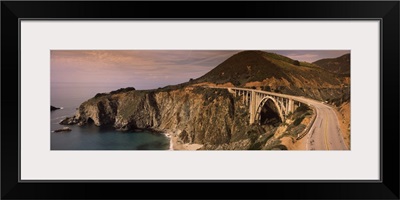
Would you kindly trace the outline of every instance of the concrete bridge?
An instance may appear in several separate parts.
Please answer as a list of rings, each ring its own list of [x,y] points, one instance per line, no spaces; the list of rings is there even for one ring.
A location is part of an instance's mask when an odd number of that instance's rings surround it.
[[[250,124],[256,123],[260,122],[261,113],[262,109],[267,102],[270,101],[274,104],[278,112],[280,118],[283,123],[287,116],[295,111],[303,103],[290,97],[287,95],[258,90],[253,89],[237,88],[227,88],[229,92],[233,93],[235,96],[239,96],[244,104],[249,107],[250,119]]]
[[[242,102],[248,107],[250,114],[250,124],[256,123],[260,123],[260,116],[262,109],[267,102],[271,101],[275,106],[281,120],[283,122],[289,114],[294,112],[297,108],[303,104],[308,106],[314,111],[314,115],[312,118],[310,123],[302,133],[298,135],[297,140],[301,139],[307,135],[305,139],[306,143],[305,148],[307,150],[348,150],[349,148],[345,143],[340,128],[339,122],[334,108],[322,102],[300,96],[295,96],[264,91],[252,89],[229,87],[212,87],[215,88],[226,89],[236,96],[241,98]]]

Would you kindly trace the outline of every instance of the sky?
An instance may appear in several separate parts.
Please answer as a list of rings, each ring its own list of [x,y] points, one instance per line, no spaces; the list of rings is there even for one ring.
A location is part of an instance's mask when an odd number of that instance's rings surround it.
[[[185,82],[191,78],[195,79],[203,75],[231,56],[241,51],[227,50],[51,50],[51,83],[63,82],[112,84],[119,88],[122,87],[134,87],[137,89],[152,89]],[[278,53],[296,60],[311,62],[324,58],[333,58],[351,52],[347,50],[266,50],[270,52]]]

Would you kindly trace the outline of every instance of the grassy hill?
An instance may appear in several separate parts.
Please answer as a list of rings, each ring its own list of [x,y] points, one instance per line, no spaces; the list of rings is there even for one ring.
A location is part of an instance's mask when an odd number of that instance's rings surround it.
[[[350,72],[350,54],[346,54],[336,58],[332,58],[322,59],[314,62],[313,64],[320,66],[322,68],[335,73],[344,74],[349,74]]]
[[[219,84],[230,82],[236,86],[245,86],[247,83],[252,82],[263,81],[267,79],[284,80],[292,84],[300,82],[299,80],[306,84],[310,81],[317,80],[316,85],[326,83],[330,85],[340,85],[339,76],[326,70],[320,68],[312,63],[300,62],[278,54],[260,51],[243,51],[232,56],[220,64],[212,70],[196,80],[196,82],[209,82]]]

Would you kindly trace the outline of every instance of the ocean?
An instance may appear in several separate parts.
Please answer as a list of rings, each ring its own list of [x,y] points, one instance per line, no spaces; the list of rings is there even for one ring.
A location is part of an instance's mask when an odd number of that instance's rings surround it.
[[[123,132],[117,131],[111,128],[98,127],[94,125],[86,125],[81,127],[76,125],[67,125],[73,131],[67,132],[51,132],[51,150],[168,150],[170,147],[170,141],[168,137],[163,134],[147,132]],[[88,99],[93,97],[98,93],[109,92],[121,88],[121,85],[112,85],[101,83],[57,83],[51,82],[51,105],[63,108],[55,111],[49,111],[51,114],[51,131],[65,127],[65,125],[60,125],[59,122],[67,116],[73,116],[80,104]]]

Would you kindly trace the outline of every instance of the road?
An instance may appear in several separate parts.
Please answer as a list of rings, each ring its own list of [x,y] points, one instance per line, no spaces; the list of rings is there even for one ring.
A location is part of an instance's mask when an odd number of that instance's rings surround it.
[[[327,105],[318,101],[301,97],[293,97],[293,99],[306,103],[314,107],[316,111],[316,118],[309,132],[306,136],[306,150],[348,150],[348,148],[344,141],[339,124],[338,118],[335,112],[334,108]]]

